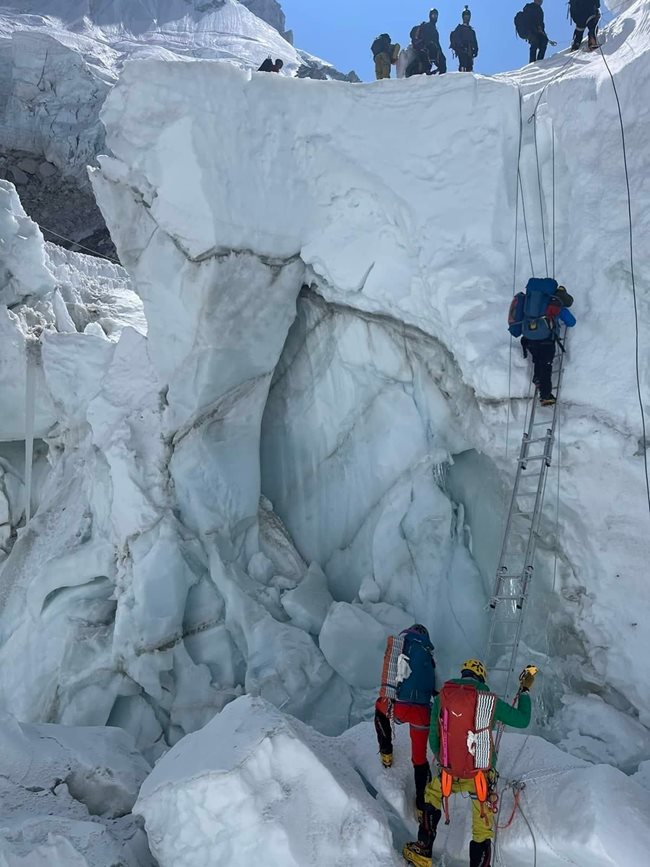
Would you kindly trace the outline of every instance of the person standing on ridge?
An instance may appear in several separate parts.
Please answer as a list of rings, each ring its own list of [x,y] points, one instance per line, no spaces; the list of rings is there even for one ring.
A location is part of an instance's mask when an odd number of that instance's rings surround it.
[[[436,65],[436,72],[441,75],[447,72],[446,58],[441,48],[437,26],[438,16],[438,10],[434,8],[430,10],[428,21],[415,26],[411,31],[411,41],[417,56],[406,71],[406,78],[416,74],[434,74],[431,69],[432,65]]]
[[[524,359],[529,353],[532,357],[534,370],[533,381],[539,390],[540,401],[543,406],[552,406],[557,401],[552,392],[552,368],[559,337],[560,324],[573,328],[577,321],[568,309],[573,303],[573,297],[552,278],[531,278],[528,282],[525,292],[517,293],[512,299],[508,319],[508,329],[513,337],[520,337]]]
[[[549,41],[545,30],[544,13],[542,7],[543,0],[534,0],[525,5],[523,9],[515,18],[515,25],[518,35],[529,42],[530,48],[529,62],[533,63],[544,58]]]
[[[600,18],[600,0],[570,0],[569,5],[569,10],[571,18],[576,26],[570,51],[577,51],[582,42],[585,28],[588,28],[588,46],[589,50],[594,50],[598,48],[597,28]]]
[[[397,62],[400,50],[399,44],[392,44],[390,34],[384,33],[378,36],[372,43],[371,48],[375,64],[375,71],[377,80],[389,79],[391,74],[391,65]]]
[[[474,60],[478,55],[478,44],[476,34],[474,28],[470,26],[471,12],[466,4],[462,17],[462,23],[457,26],[450,34],[450,46],[459,61],[459,72],[473,72]]]
[[[469,846],[469,867],[490,867],[491,862],[494,814],[486,803],[494,791],[496,783],[496,759],[492,731],[497,722],[522,730],[529,725],[531,717],[531,702],[529,693],[538,669],[530,665],[522,671],[519,680],[520,687],[513,707],[492,694],[486,682],[487,672],[483,662],[470,658],[462,666],[460,679],[454,679],[445,683],[433,706],[429,743],[442,771],[426,786],[424,811],[418,830],[418,840],[406,844],[402,852],[404,859],[417,867],[432,867],[432,849],[443,810],[448,818],[448,797],[454,793],[468,794],[472,802],[472,839]]]
[[[434,649],[427,630],[422,624],[414,624],[399,635],[388,639],[383,668],[380,695],[376,702],[374,720],[381,760],[384,767],[391,768],[393,761],[393,751],[391,719],[398,723],[408,723],[410,728],[411,755],[414,772],[418,818],[424,809],[424,790],[431,777],[427,756],[427,745],[431,714],[431,702],[435,693],[435,670]]]

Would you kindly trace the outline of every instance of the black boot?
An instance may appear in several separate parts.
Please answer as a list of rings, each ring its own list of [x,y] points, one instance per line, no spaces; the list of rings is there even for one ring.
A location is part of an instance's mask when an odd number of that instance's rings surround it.
[[[425,804],[424,797],[425,788],[431,779],[431,772],[428,762],[426,763],[413,766],[415,783],[416,797],[416,809],[418,812],[418,818],[420,818],[420,814],[424,809]]]
[[[491,844],[491,840],[488,839],[480,843],[473,841],[470,842],[469,850],[470,858],[470,867],[490,867],[491,863],[491,855],[492,849]]]
[[[573,41],[571,46],[570,51],[574,51],[578,50],[581,44],[583,39],[583,35],[584,31],[582,30],[576,29],[574,33]]]

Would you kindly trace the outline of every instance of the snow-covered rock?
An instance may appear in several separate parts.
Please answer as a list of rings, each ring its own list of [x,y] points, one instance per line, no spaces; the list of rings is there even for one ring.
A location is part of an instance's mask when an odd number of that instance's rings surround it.
[[[130,736],[116,728],[71,728],[55,725],[21,725],[11,716],[3,713],[0,723],[0,795],[3,815],[0,825],[0,863],[10,867],[104,867],[108,864],[119,864],[125,867],[150,867],[152,862],[143,830],[130,813],[141,785],[150,770],[148,765],[136,750]]]

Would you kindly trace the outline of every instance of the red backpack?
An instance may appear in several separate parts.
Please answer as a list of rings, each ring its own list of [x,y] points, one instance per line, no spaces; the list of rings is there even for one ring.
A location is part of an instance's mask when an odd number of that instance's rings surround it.
[[[488,785],[485,772],[491,770],[494,750],[492,731],[498,696],[490,692],[478,690],[474,685],[446,682],[439,695],[440,707],[438,722],[440,738],[439,760],[441,767],[441,782],[447,823],[449,821],[448,800],[452,790],[453,779],[474,779],[477,798],[483,807],[488,796]]]

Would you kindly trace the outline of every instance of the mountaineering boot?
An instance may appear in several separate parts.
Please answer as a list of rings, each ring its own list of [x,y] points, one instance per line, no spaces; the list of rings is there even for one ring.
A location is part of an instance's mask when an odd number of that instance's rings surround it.
[[[384,768],[391,768],[393,764],[393,753],[380,753],[380,757],[382,764]]]
[[[540,398],[540,402],[541,406],[552,406],[556,404],[556,397],[551,394],[545,398]]]
[[[595,34],[588,34],[588,47],[589,51],[597,50],[599,46],[598,40]]]
[[[578,31],[576,30],[574,34],[573,41],[571,46],[569,50],[573,52],[578,50],[582,42],[583,35],[583,31]]]
[[[473,841],[470,842],[469,850],[470,856],[470,867],[490,867],[491,863],[491,853],[492,849],[491,844],[491,840],[488,839],[480,843]]]
[[[419,842],[406,843],[401,853],[406,861],[418,867],[432,867],[431,847]]]

